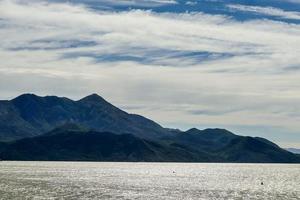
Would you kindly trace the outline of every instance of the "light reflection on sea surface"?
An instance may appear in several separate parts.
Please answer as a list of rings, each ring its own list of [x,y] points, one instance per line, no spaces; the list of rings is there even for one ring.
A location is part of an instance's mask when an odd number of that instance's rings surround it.
[[[3,199],[154,199],[270,199],[300,199],[300,165],[266,164],[216,164],[168,163],[121,163],[75,162],[10,162],[2,161],[0,164],[0,198]]]

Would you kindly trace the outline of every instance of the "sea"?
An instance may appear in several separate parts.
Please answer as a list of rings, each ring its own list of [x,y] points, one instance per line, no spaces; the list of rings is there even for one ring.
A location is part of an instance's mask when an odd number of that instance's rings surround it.
[[[209,199],[255,199],[260,200],[265,199],[276,200],[285,199],[289,200],[300,199],[300,165],[288,164],[231,164],[209,163],[139,163],[117,162],[14,162],[0,161],[0,199],[105,199],[136,199],[155,200],[164,199],[169,200],[186,199],[190,200]]]

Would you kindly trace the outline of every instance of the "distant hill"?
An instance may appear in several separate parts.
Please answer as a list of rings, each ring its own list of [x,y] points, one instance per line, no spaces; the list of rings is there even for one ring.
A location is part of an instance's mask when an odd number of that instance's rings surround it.
[[[41,97],[31,94],[24,94],[10,101],[0,101],[0,142],[0,159],[9,160],[53,160],[118,161],[151,161],[196,162],[220,162],[295,163],[300,163],[299,155],[294,154],[281,148],[267,139],[256,137],[247,137],[239,136],[225,129],[210,129],[200,130],[193,128],[185,132],[177,129],[164,128],[151,120],[141,116],[127,113],[112,105],[96,94],[90,95],[78,101],[74,101],[67,98],[52,96]]]
[[[172,139],[157,141],[152,141],[144,139],[128,134],[117,135],[109,132],[98,132],[85,130],[75,125],[68,125],[57,128],[50,132],[43,135],[30,138],[21,139],[13,142],[5,143],[0,143],[0,159],[7,160],[33,160],[56,161],[113,161],[158,162],[229,162],[284,163],[300,163],[300,157],[273,145],[257,138],[237,136],[225,130],[219,129],[210,129],[202,131],[198,130],[191,135],[190,131],[187,133],[181,133],[185,136],[185,140],[179,140],[176,136]],[[201,141],[206,141],[208,145],[204,145]],[[221,141],[225,141],[223,145]]]
[[[211,129],[199,130],[195,128],[193,128],[185,132],[179,132],[169,137],[163,138],[166,140],[175,141],[175,142],[183,145],[188,146],[196,150],[207,151],[215,151],[219,150],[229,144],[231,140],[235,138],[240,137],[224,129]]]
[[[258,137],[250,137],[240,136],[236,135],[229,131],[224,129],[211,129],[199,130],[194,128],[182,133],[177,133],[174,137],[170,138],[165,138],[166,141],[173,142],[186,146],[194,150],[208,153],[211,155],[215,155],[220,162],[234,162],[257,163],[300,163],[300,158],[294,154],[281,148],[277,145],[270,141],[266,139]]]
[[[273,145],[260,139],[260,138],[247,137],[243,137],[239,137],[234,139],[225,147],[219,151],[219,155],[223,157],[226,161],[230,162],[255,163],[300,163],[300,157],[292,153],[280,148]]]
[[[50,96],[42,97],[31,94],[24,94],[10,101],[0,101],[0,141],[7,141],[40,135],[66,123],[75,123],[81,126],[101,132],[106,131],[118,134],[123,134],[130,133],[143,138],[157,138],[169,133],[169,131],[153,121],[138,115],[133,114],[129,114],[112,105],[96,94],[93,94],[78,101],[74,101],[63,97]]]
[[[0,159],[7,160],[19,160],[66,161],[144,161],[148,162],[165,161],[179,161],[183,162],[200,161],[209,161],[209,156],[204,153],[199,153],[180,146],[165,145],[139,138],[133,135],[127,134],[118,135],[108,132],[80,131],[76,131],[72,131],[58,132],[30,138],[22,139],[8,144],[0,153]]]

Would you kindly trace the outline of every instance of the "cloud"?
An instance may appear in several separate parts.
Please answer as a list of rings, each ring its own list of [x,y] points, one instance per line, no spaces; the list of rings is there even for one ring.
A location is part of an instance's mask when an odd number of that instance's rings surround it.
[[[99,3],[104,3],[112,5],[127,6],[139,6],[148,7],[159,6],[167,4],[177,4],[177,1],[173,0],[117,0],[119,1],[111,0],[103,0],[99,2],[99,0],[97,0],[93,1]]]
[[[130,111],[142,114],[164,124],[207,124],[223,126],[231,124],[250,126],[258,125],[271,126],[277,125],[290,132],[300,129],[299,122],[300,79],[299,68],[300,25],[262,19],[241,22],[225,15],[212,15],[199,12],[191,13],[158,13],[147,10],[114,11],[106,10],[91,10],[83,4],[64,3],[41,1],[23,1],[5,0],[0,2],[0,37],[4,38],[0,45],[0,90],[1,98],[13,97],[23,92],[31,92],[43,95],[51,94],[71,97],[77,99],[87,94],[97,92],[118,106],[122,106]],[[172,3],[167,0],[159,3]]]
[[[266,15],[289,19],[300,20],[300,12],[288,11],[283,10],[278,8],[269,7],[251,6],[235,4],[233,4],[226,6],[229,8],[235,10],[249,12]]]
[[[195,1],[188,1],[184,4],[188,5],[193,6],[197,5],[197,2]]]

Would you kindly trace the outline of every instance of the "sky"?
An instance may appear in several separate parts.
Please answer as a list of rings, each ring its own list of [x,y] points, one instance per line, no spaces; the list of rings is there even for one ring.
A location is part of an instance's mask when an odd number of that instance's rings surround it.
[[[178,128],[184,130],[194,127],[202,129],[212,127],[225,128],[238,134],[265,137],[284,147],[300,148],[300,0],[145,0],[25,0],[0,0],[0,99],[11,99],[23,93],[34,93],[41,96],[48,95],[64,96],[76,100],[92,93],[97,93],[115,105],[130,113],[140,114],[157,122],[165,127]]]

